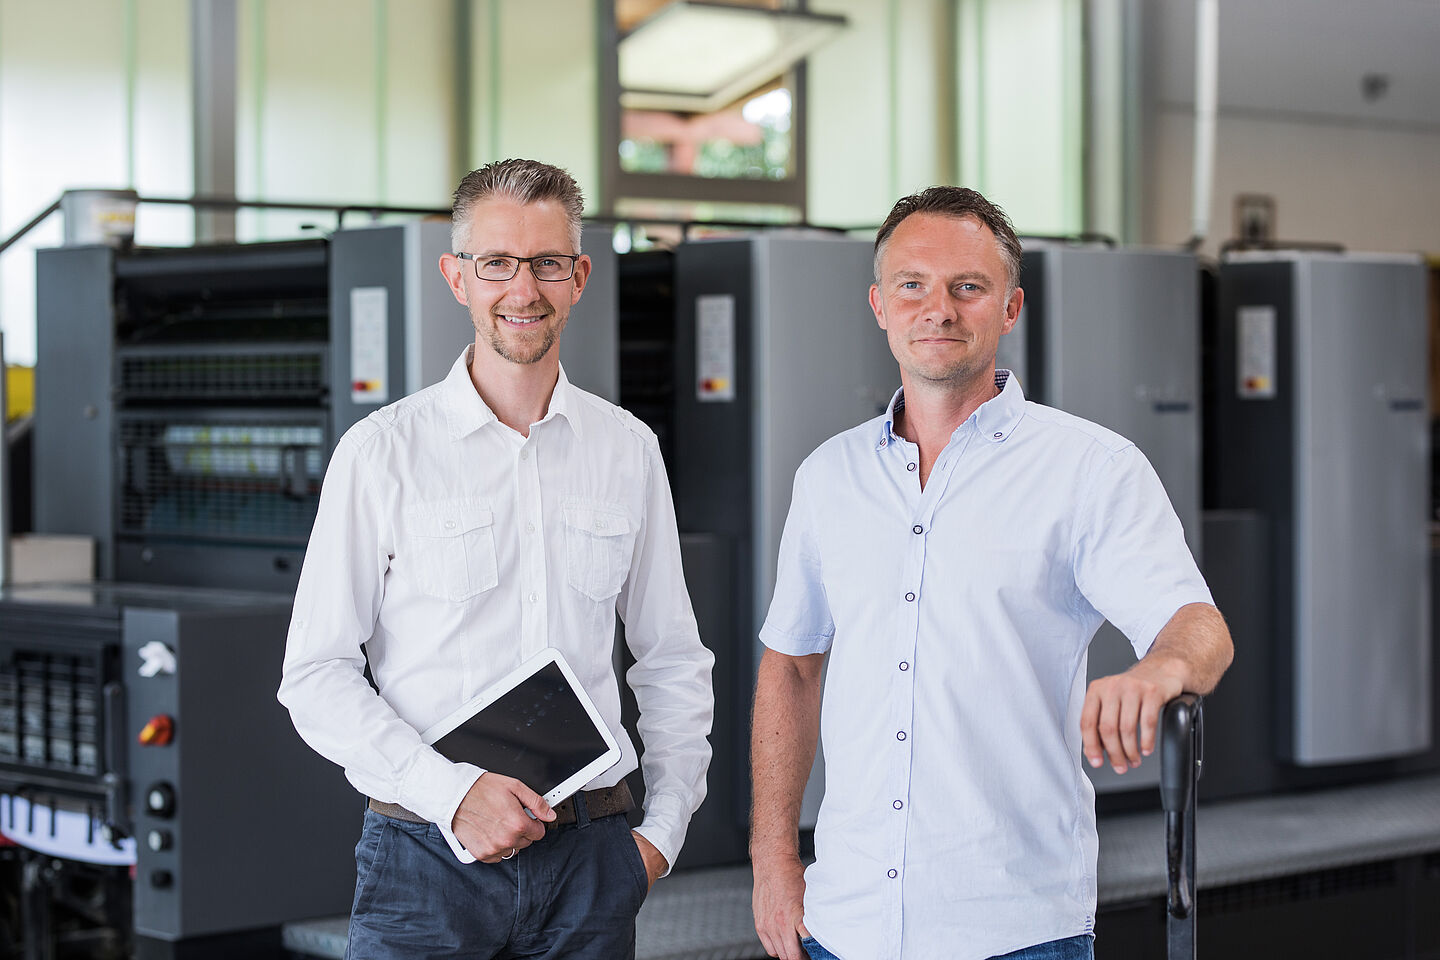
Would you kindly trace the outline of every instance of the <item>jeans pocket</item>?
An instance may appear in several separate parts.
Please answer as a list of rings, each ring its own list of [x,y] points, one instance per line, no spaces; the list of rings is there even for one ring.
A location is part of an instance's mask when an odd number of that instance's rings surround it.
[[[624,816],[618,815],[610,819],[616,822],[623,856],[629,866],[639,899],[642,903],[648,894],[650,887],[648,871],[638,844]]]
[[[384,870],[393,842],[393,824],[387,817],[367,810],[361,838],[356,848],[357,883],[351,913],[364,912]]]

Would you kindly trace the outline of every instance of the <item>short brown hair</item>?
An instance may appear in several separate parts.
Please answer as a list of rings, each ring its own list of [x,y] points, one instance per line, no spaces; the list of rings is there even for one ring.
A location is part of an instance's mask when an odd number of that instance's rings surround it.
[[[877,233],[874,250],[874,271],[876,283],[880,282],[880,262],[892,234],[902,221],[913,214],[926,213],[958,219],[972,218],[989,228],[996,238],[1007,269],[1007,293],[1013,291],[1019,284],[1021,246],[1010,220],[1003,210],[973,189],[954,186],[932,186],[918,193],[904,197],[897,201]]]
[[[462,252],[469,239],[469,216],[474,204],[495,196],[504,197],[519,203],[550,201],[558,202],[567,216],[574,253],[580,253],[581,231],[581,218],[584,202],[580,188],[571,174],[564,169],[538,161],[523,159],[508,159],[493,162],[472,171],[463,178],[454,193],[452,207],[452,251]]]

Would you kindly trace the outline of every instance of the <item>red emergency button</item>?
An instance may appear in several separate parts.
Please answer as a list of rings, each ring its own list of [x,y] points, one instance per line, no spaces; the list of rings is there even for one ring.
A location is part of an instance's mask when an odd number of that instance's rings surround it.
[[[154,715],[143,727],[138,736],[139,744],[147,746],[164,746],[172,743],[174,732],[174,721],[169,715]]]

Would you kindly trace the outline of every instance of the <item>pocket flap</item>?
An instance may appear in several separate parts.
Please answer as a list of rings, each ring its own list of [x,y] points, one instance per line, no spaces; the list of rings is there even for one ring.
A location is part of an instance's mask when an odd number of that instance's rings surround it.
[[[453,537],[480,528],[491,526],[494,522],[493,511],[483,503],[466,500],[452,500],[423,503],[407,508],[405,515],[405,529],[411,535],[425,537]]]
[[[584,530],[593,535],[602,537],[623,535],[631,532],[632,524],[621,508],[583,503],[568,503],[563,506],[563,518],[566,525],[578,529]]]

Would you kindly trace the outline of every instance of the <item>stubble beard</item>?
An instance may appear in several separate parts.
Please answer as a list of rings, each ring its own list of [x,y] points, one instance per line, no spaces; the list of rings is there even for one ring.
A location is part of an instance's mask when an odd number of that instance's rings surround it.
[[[543,359],[554,346],[564,326],[564,321],[553,323],[553,311],[546,310],[548,315],[536,321],[536,325],[544,325],[544,335],[538,345],[531,349],[526,349],[523,343],[515,344],[507,340],[500,325],[505,322],[492,313],[488,318],[488,324],[482,328],[477,320],[475,324],[496,354],[506,361],[527,366],[536,363]]]

